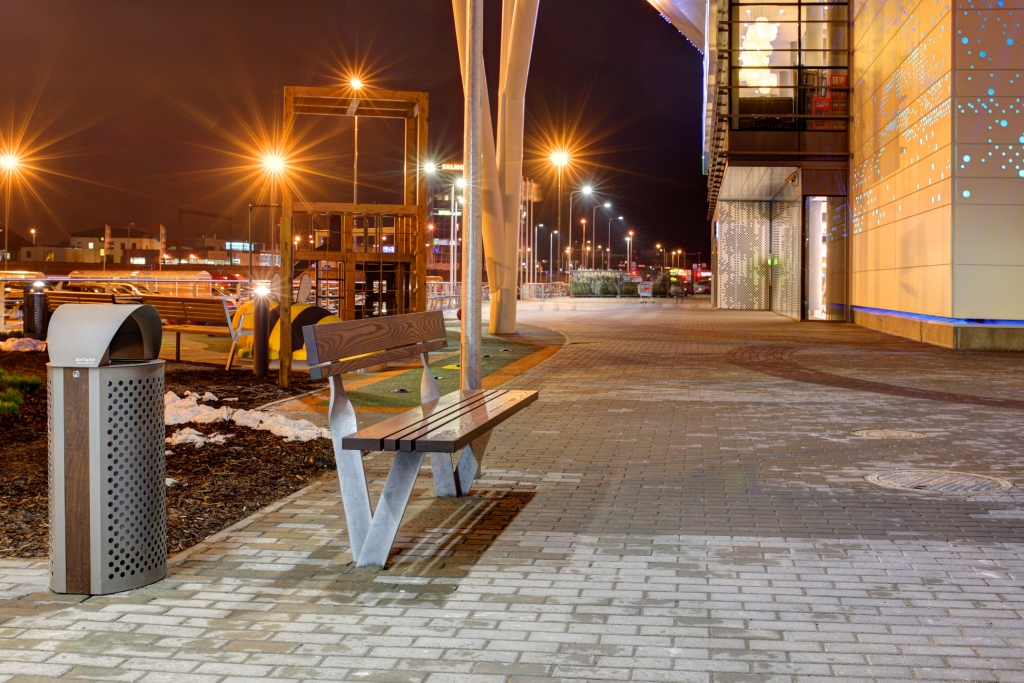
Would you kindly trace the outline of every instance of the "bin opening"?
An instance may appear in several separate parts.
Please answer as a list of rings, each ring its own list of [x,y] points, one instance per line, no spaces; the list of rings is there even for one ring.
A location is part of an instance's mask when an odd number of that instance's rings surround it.
[[[122,324],[111,341],[109,348],[109,359],[111,363],[118,361],[138,361],[151,359],[146,351],[143,333],[137,320],[133,317],[128,317]]]

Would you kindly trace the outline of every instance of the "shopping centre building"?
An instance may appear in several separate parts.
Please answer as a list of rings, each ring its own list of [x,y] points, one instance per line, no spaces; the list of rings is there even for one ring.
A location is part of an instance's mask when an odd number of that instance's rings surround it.
[[[1024,3],[1007,0],[855,0],[752,2],[745,0],[649,0],[704,52],[707,74],[704,160],[713,233],[714,305],[724,309],[769,310],[799,320],[848,321],[914,339],[953,348],[1024,349],[1024,123],[1021,100],[1024,95]]]

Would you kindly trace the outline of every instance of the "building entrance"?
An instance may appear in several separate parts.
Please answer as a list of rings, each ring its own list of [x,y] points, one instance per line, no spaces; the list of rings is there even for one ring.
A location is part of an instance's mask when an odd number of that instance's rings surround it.
[[[848,251],[847,218],[847,198],[840,196],[806,196],[804,200],[804,252],[803,257],[804,271],[802,319],[806,320],[847,321],[847,255]]]

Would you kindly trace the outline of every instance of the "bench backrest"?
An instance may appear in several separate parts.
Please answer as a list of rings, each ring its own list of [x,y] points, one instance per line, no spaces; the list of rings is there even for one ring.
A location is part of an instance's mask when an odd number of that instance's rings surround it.
[[[177,297],[158,295],[148,295],[143,297],[142,302],[155,307],[162,318],[180,323],[199,323],[214,324],[223,326],[230,324],[230,312],[224,299],[213,297],[206,298],[184,297]]]
[[[430,352],[447,345],[443,314],[438,311],[372,318],[319,325],[303,326],[304,341],[312,379],[320,379]]]
[[[66,303],[83,304],[109,304],[116,303],[114,295],[110,293],[94,292],[79,292],[59,290],[47,290],[45,293],[48,311],[53,312],[59,306]]]

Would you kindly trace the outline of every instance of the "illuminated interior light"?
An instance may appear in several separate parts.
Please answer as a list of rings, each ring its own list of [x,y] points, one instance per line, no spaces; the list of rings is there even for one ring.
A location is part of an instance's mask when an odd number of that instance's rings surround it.
[[[772,89],[778,87],[778,74],[767,70],[773,50],[772,42],[778,37],[779,26],[768,22],[767,17],[758,17],[755,22],[748,27],[742,41],[739,59],[741,66],[746,67],[741,69],[739,76],[747,85],[758,89],[759,94],[769,94]]]

